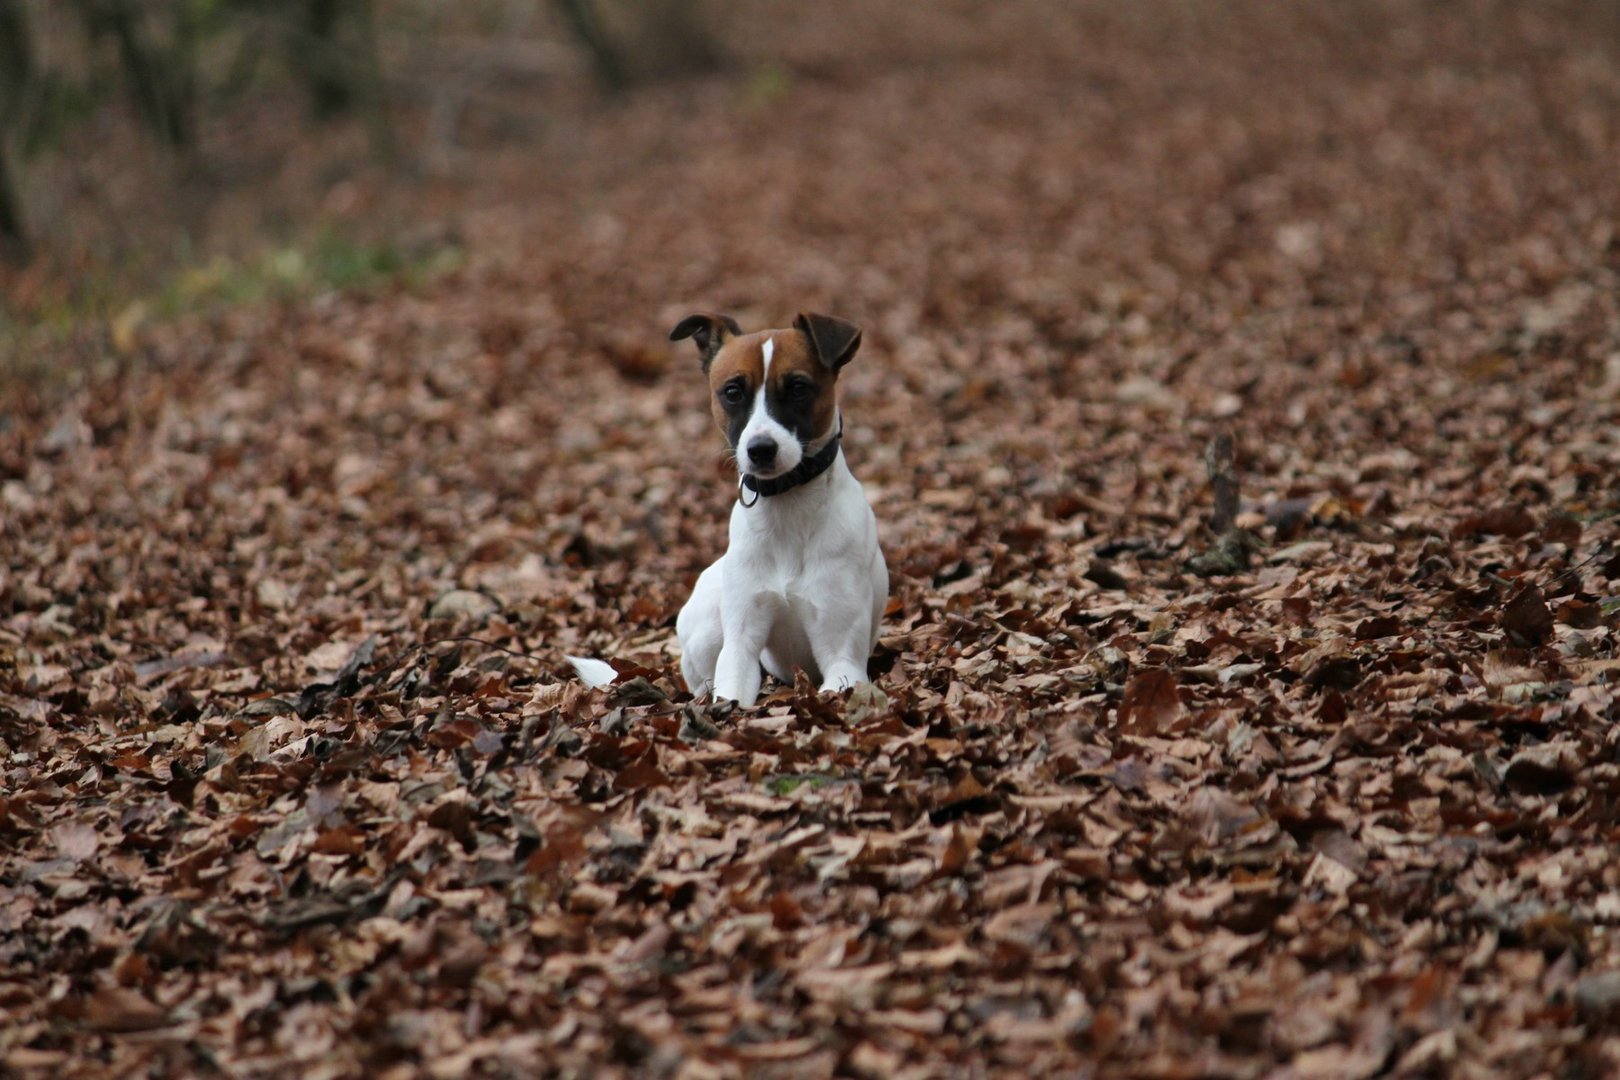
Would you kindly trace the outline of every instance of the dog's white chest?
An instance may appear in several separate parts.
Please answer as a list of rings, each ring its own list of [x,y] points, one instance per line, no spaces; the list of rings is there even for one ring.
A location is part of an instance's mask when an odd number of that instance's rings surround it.
[[[870,561],[870,545],[875,546],[875,524],[868,536],[872,515],[861,488],[840,458],[828,472],[825,491],[807,490],[799,497],[764,500],[749,507],[738,503],[732,511],[727,578],[743,591],[772,590],[794,595],[816,596],[849,591],[848,580]]]
[[[823,480],[782,496],[733,507],[728,551],[699,580],[677,623],[683,651],[683,670],[694,694],[709,692],[750,705],[757,695],[759,667],[788,682],[796,668],[805,671],[824,689],[846,688],[865,680],[865,667],[887,597],[888,573],[877,542],[875,518],[861,488],[839,457]]]

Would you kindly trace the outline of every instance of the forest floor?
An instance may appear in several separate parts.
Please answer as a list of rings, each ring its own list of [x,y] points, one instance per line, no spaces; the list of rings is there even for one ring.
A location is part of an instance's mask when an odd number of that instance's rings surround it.
[[[114,324],[76,378],[12,380],[0,424],[0,1075],[775,1076],[1075,1075],[1185,1077],[1614,1076],[1620,1063],[1620,38],[1567,6],[1386,4],[1103,17],[1013,5],[882,52],[874,7],[757,39],[776,67],[676,82],[554,116],[431,205],[466,253],[458,266],[419,281]],[[693,309],[726,310],[752,330],[816,309],[861,322],[866,344],[844,376],[845,450],[876,511],[894,585],[871,690],[839,696],[777,685],[753,711],[694,705],[679,684],[672,620],[698,572],[721,552],[734,486],[693,353],[664,335]],[[1236,520],[1217,536],[1206,451],[1229,433]],[[563,654],[611,659],[619,681],[588,689]],[[86,344],[41,342],[34,366],[84,365]]]

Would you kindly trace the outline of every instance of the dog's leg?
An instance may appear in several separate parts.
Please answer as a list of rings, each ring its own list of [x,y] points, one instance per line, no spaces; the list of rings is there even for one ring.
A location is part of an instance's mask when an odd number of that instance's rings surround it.
[[[762,665],[767,673],[790,686],[795,680],[794,668],[802,668],[814,679],[819,679],[819,670],[815,666],[815,657],[805,632],[803,621],[799,614],[800,604],[790,600],[791,610],[774,625],[762,654]]]
[[[718,562],[705,570],[696,583],[692,595],[677,617],[677,634],[681,647],[681,670],[688,689],[695,698],[713,692],[717,663],[723,641],[723,627],[721,613],[721,573]]]
[[[763,679],[761,656],[773,626],[786,608],[786,598],[778,593],[760,592],[736,598],[726,597],[723,606],[724,638],[717,662],[714,685],[715,696],[732,700],[745,707],[753,705],[757,700]]]
[[[704,650],[701,656],[683,651],[681,662],[682,676],[691,694],[696,699],[712,693],[714,687],[716,666],[721,648],[721,639],[717,636],[702,643]]]
[[[822,676],[820,691],[843,691],[867,681],[866,662],[870,652],[871,640],[870,625],[865,611],[829,613],[818,619],[818,625],[811,635],[816,664]]]
[[[738,646],[729,638],[721,649],[717,664],[715,683],[715,697],[732,700],[745,707],[751,707],[757,700],[763,679],[763,674],[758,654]]]

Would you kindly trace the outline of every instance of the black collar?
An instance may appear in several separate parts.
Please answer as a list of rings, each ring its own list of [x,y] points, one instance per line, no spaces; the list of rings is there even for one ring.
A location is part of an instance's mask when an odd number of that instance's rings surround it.
[[[805,458],[793,469],[775,478],[761,480],[744,473],[741,478],[741,485],[759,496],[766,497],[778,495],[804,484],[825,472],[837,457],[841,441],[841,427],[820,451]],[[752,502],[744,506],[753,506]]]

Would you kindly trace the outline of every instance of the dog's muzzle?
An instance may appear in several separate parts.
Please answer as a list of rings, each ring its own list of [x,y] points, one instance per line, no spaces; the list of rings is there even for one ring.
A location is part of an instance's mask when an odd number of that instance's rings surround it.
[[[804,484],[825,472],[837,457],[841,446],[841,425],[839,430],[817,454],[803,458],[795,468],[777,477],[762,480],[744,472],[739,479],[739,499],[746,508],[755,505],[760,497],[768,497],[780,494]],[[756,443],[751,443],[745,450],[752,464]],[[745,489],[754,493],[756,497],[752,502],[747,501],[742,493]],[[774,461],[776,447],[772,442],[770,454]]]

